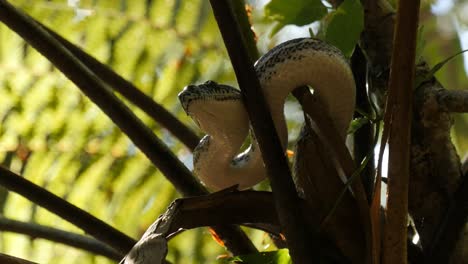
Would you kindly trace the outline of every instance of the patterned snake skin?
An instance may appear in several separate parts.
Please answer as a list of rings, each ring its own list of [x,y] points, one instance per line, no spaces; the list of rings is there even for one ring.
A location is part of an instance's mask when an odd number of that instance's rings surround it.
[[[188,85],[179,95],[179,99],[185,111],[207,135],[200,142],[194,153],[194,173],[208,187],[215,190],[221,189],[238,184],[240,189],[248,188],[265,178],[266,174],[260,154],[256,147],[256,142],[253,138],[251,147],[239,154],[240,148],[248,135],[249,127],[247,115],[243,106],[241,94],[238,90],[232,87],[209,81],[199,85]],[[285,150],[287,145],[287,131],[284,119],[283,108],[284,100],[289,93],[296,88],[303,85],[312,85],[315,94],[321,97],[325,103],[341,134],[345,135],[354,110],[354,80],[347,59],[337,48],[317,39],[305,38],[299,38],[282,43],[271,50],[256,62],[255,69],[273,118],[279,136]]]

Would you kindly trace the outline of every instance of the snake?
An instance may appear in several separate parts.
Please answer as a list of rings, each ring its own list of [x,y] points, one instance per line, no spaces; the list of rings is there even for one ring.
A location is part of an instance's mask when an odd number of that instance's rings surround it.
[[[243,102],[241,92],[234,87],[217,83],[213,81],[209,81],[196,85],[188,85],[179,93],[178,97],[183,109],[187,114],[206,135],[201,140],[193,152],[193,172],[205,186],[215,191],[237,185],[239,190],[250,188],[266,178],[267,174],[259,147],[251,128],[247,111]],[[331,117],[333,124],[342,138],[345,139],[347,130],[353,116],[355,105],[355,84],[352,72],[348,60],[338,48],[322,40],[311,38],[297,38],[279,44],[262,56],[254,65],[261,87],[283,149],[286,153],[288,141],[288,134],[284,111],[285,98],[296,88],[307,85],[313,89],[313,95],[321,100],[325,112]],[[251,135],[250,145],[242,151],[241,150],[249,135]]]

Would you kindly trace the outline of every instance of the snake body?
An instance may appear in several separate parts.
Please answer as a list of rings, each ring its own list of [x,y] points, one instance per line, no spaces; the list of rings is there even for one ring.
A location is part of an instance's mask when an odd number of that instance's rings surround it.
[[[266,170],[256,140],[252,136],[252,143],[246,150],[239,154],[240,149],[249,133],[250,128],[248,116],[241,98],[240,92],[232,87],[209,81],[199,85],[188,85],[179,95],[179,99],[185,111],[207,135],[200,142],[194,151],[194,173],[206,186],[214,190],[218,190],[238,184],[240,189],[247,189],[266,178]],[[345,56],[335,47],[320,40],[309,38],[298,38],[283,43],[275,47],[259,59],[254,66],[284,150],[287,146],[287,129],[283,111],[286,96],[297,87],[309,85],[314,89],[314,96],[318,96],[325,105],[326,110],[333,120],[336,128],[344,139],[354,111],[355,91],[355,85],[352,72]]]

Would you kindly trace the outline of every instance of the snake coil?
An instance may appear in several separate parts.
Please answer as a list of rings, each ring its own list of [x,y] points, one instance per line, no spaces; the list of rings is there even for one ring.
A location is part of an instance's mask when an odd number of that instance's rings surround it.
[[[261,155],[254,137],[250,146],[243,152],[239,154],[239,150],[247,137],[250,129],[248,116],[242,101],[240,92],[232,87],[209,81],[199,85],[188,85],[179,95],[179,99],[185,111],[207,135],[200,142],[194,151],[194,173],[206,186],[214,190],[218,190],[238,184],[240,189],[249,188],[266,178],[266,172]],[[314,90],[314,96],[318,96],[324,103],[326,108],[343,139],[354,112],[355,86],[353,75],[347,60],[337,48],[320,40],[309,38],[298,38],[280,44],[261,57],[255,64],[255,69],[284,150],[287,146],[287,129],[283,110],[286,96],[297,87],[308,85],[312,86]]]

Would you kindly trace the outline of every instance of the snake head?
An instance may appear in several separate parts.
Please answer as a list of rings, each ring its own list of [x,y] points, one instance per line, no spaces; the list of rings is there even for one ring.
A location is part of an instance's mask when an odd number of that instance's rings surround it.
[[[197,90],[197,85],[189,85],[185,87],[184,88],[178,95],[179,100],[184,110],[188,115],[189,113],[189,107],[192,101],[197,99],[199,96],[199,94]]]
[[[189,85],[184,88],[178,95],[179,100],[185,112],[189,115],[191,114],[190,107],[193,102],[214,100],[216,101],[231,100],[229,99],[239,100],[241,97],[239,90],[227,85],[219,84],[213,81],[209,81],[198,85]]]
[[[208,81],[202,84],[186,86],[178,96],[182,106],[185,111],[204,132],[209,133],[215,133],[220,130],[223,124],[235,122],[249,122],[242,103],[240,91],[230,86],[219,84],[213,81]],[[243,114],[232,115],[234,112],[239,112]]]

